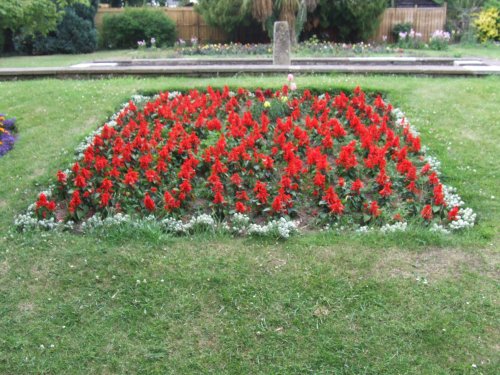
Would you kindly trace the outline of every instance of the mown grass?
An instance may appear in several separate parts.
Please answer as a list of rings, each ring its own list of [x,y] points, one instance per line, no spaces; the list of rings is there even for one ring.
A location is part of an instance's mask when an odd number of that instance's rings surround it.
[[[499,316],[498,311],[498,234],[500,189],[497,184],[500,131],[498,77],[475,79],[345,76],[297,76],[298,87],[322,90],[353,89],[358,83],[367,91],[380,91],[405,111],[422,134],[423,141],[442,162],[444,182],[457,187],[465,202],[479,214],[477,228],[451,237],[420,230],[400,235],[339,235],[331,232],[302,234],[285,242],[271,239],[238,239],[207,233],[185,238],[170,238],[155,230],[120,228],[106,234],[35,233],[21,234],[12,231],[13,217],[34,200],[37,192],[48,184],[55,172],[72,161],[72,150],[85,135],[100,124],[134,93],[212,86],[276,87],[284,82],[283,77],[241,77],[218,79],[165,78],[151,79],[128,78],[78,81],[54,80],[0,82],[0,110],[18,118],[20,137],[15,149],[0,161],[0,373],[271,373],[399,374],[498,373]]]
[[[183,56],[174,48],[163,48],[165,49],[147,50],[103,50],[88,54],[66,55],[30,56],[8,56],[0,58],[0,68],[29,67],[62,67],[99,60],[159,58],[170,58],[177,57],[200,58],[206,57],[226,59],[246,57],[250,59],[258,57],[271,57],[272,54],[262,55],[215,55],[207,56],[203,55]],[[469,45],[465,44],[457,44],[455,45],[450,45],[449,49],[442,51],[435,51],[427,49],[411,50],[405,50],[400,52],[390,53],[379,53],[367,52],[357,55],[352,52],[346,53],[335,57],[349,56],[379,56],[383,57],[398,56],[441,57],[448,57],[461,58],[472,57],[481,58],[500,59],[500,46],[492,44],[473,44]],[[311,57],[315,56],[328,57],[325,54],[301,52],[294,55],[298,57]]]

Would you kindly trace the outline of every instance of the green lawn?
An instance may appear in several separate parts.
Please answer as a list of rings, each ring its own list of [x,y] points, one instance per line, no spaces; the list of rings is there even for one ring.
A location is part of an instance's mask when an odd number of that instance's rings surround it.
[[[284,83],[284,77],[241,77],[218,79],[166,78],[149,79],[131,78],[91,80],[48,80],[0,82],[0,111],[17,118],[21,134],[14,150],[0,160],[0,374],[156,373],[273,374],[494,374],[500,372],[499,261],[500,188],[498,184],[500,146],[500,120],[498,112],[500,77],[470,78],[375,77],[334,75],[297,77],[298,88],[350,90],[359,84],[367,91],[383,91],[392,103],[402,108],[422,134],[422,141],[442,162],[443,182],[457,187],[466,204],[478,213],[479,224],[472,230],[449,236],[413,230],[403,235],[312,233],[297,236],[285,242],[268,239],[239,239],[202,233],[189,238],[170,238],[153,229],[132,230],[124,228],[93,236],[64,233],[18,233],[12,230],[14,216],[34,201],[37,193],[46,186],[59,168],[65,168],[71,160],[74,147],[133,94],[212,86],[276,87]]]
[[[80,63],[92,62],[96,60],[117,59],[165,58],[179,57],[183,57],[172,48],[167,49],[147,50],[106,50],[88,54],[72,55],[27,56],[0,57],[0,68],[23,67],[61,67],[74,65]],[[362,55],[356,55],[352,54],[348,56],[381,56],[385,57],[394,56],[442,57],[456,57],[454,58],[478,57],[494,59],[500,59],[500,47],[492,44],[484,45],[476,44],[478,45],[451,45],[449,49],[445,51],[419,50],[406,50],[400,53],[377,53],[366,53]],[[192,58],[201,57],[223,58],[241,57],[246,55],[214,55],[212,56],[183,56]],[[329,57],[324,54],[307,54],[303,52],[295,55],[300,57],[315,56]],[[258,56],[249,55],[248,58],[263,57],[271,57],[271,54]]]

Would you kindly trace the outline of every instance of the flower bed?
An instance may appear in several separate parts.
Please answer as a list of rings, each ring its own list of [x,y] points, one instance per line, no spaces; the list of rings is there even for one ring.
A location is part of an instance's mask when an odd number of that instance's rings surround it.
[[[13,148],[16,139],[14,134],[16,130],[15,124],[16,120],[15,118],[7,119],[4,114],[0,114],[0,157],[4,155]]]
[[[350,56],[367,55],[375,53],[389,54],[397,52],[396,49],[383,44],[358,43],[352,44],[338,43],[326,41],[320,41],[314,37],[306,41],[299,43],[293,47],[293,53],[300,55],[311,55],[332,57],[339,56]],[[263,55],[272,55],[272,44],[243,44],[239,43],[213,44],[196,44],[188,45],[183,41],[181,43],[177,43],[175,49],[176,53],[183,56],[197,55],[218,56]]]
[[[240,88],[234,94],[227,87],[220,91],[209,87],[206,92],[173,93],[165,92],[153,98],[138,97],[131,101],[107,123],[88,138],[77,150],[77,159],[69,170],[57,172],[57,184],[49,191],[41,193],[27,213],[19,216],[15,222],[19,228],[71,228],[75,223],[84,229],[130,222],[134,225],[152,221],[171,233],[187,233],[200,227],[209,228],[219,227],[230,232],[245,234],[274,234],[284,237],[301,228],[341,227],[361,231],[376,229],[386,232],[405,230],[410,224],[444,232],[474,226],[475,215],[448,186],[442,184],[437,161],[426,154],[419,136],[400,110],[394,108],[379,95],[367,95],[358,87],[352,95],[324,93],[318,96],[307,90],[299,93],[290,75],[290,84],[277,91],[259,89],[253,92]]]

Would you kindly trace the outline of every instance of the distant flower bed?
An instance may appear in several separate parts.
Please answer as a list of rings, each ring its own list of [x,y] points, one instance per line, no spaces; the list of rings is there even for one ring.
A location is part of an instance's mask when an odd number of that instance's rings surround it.
[[[385,45],[379,44],[362,43],[349,44],[320,41],[316,38],[311,38],[310,40],[300,43],[293,47],[293,53],[298,54],[307,54],[331,56],[348,56],[363,55],[373,53],[393,53],[395,50]],[[272,55],[272,44],[243,44],[239,43],[215,44],[206,44],[190,43],[180,40],[176,45],[175,49],[178,54],[183,55],[207,55],[211,56],[254,55]]]
[[[16,120],[15,118],[7,119],[4,114],[0,114],[0,157],[4,155],[14,147],[14,143],[16,139],[14,134],[16,130],[15,124]]]
[[[215,228],[241,234],[275,234],[284,238],[302,228],[342,227],[360,231],[377,230],[388,232],[405,230],[410,224],[444,232],[474,226],[475,215],[450,188],[442,183],[436,160],[426,154],[418,134],[400,110],[395,109],[379,95],[367,95],[358,87],[350,97],[344,93],[315,95],[308,90],[298,92],[290,74],[289,84],[278,90],[217,90],[208,87],[206,92],[163,93],[153,98],[136,98],[93,134],[78,148],[76,160],[69,170],[58,172],[56,185],[47,192],[43,192],[25,214],[19,216],[15,222],[19,228],[68,228],[77,225],[84,229],[128,223],[155,222],[170,233],[188,233],[200,227]]]

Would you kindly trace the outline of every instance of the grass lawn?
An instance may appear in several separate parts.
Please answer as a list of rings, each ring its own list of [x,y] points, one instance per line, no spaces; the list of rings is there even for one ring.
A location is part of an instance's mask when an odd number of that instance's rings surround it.
[[[500,121],[498,112],[500,77],[468,78],[377,77],[332,75],[296,77],[299,88],[352,90],[358,83],[366,91],[383,91],[392,103],[403,109],[422,134],[422,141],[442,163],[443,182],[456,187],[468,206],[477,211],[479,224],[472,230],[451,236],[414,230],[403,234],[340,235],[332,232],[305,234],[281,241],[200,234],[187,238],[172,238],[152,230],[118,230],[93,236],[49,232],[21,234],[12,231],[14,216],[31,204],[59,169],[69,165],[74,147],[133,94],[211,86],[277,87],[284,83],[284,77],[241,77],[218,79],[170,78],[129,78],[90,80],[47,80],[0,82],[0,111],[18,119],[20,134],[14,150],[0,160],[0,374],[54,373],[126,373],[307,374],[494,374],[500,372],[499,255],[500,189],[499,185]]]
[[[172,48],[167,49],[149,50],[106,50],[88,54],[72,55],[25,56],[3,57],[0,58],[0,68],[25,67],[61,67],[74,65],[80,63],[92,62],[96,60],[117,59],[165,58],[179,57],[183,57]],[[386,53],[382,54],[368,53],[356,55],[352,54],[348,56],[380,56],[384,57],[397,56],[440,57],[452,57],[456,58],[467,57],[478,57],[494,59],[500,59],[500,46],[491,44],[483,45],[462,45],[451,45],[449,49],[445,51],[419,50],[406,50],[400,53]],[[208,57],[225,59],[223,58],[246,57],[250,58],[261,57],[271,57],[271,54],[258,56],[250,55],[241,55],[183,56],[190,58]],[[300,57],[315,56],[310,54],[301,53],[294,55]],[[316,54],[316,56],[327,57],[329,55],[322,54]]]

